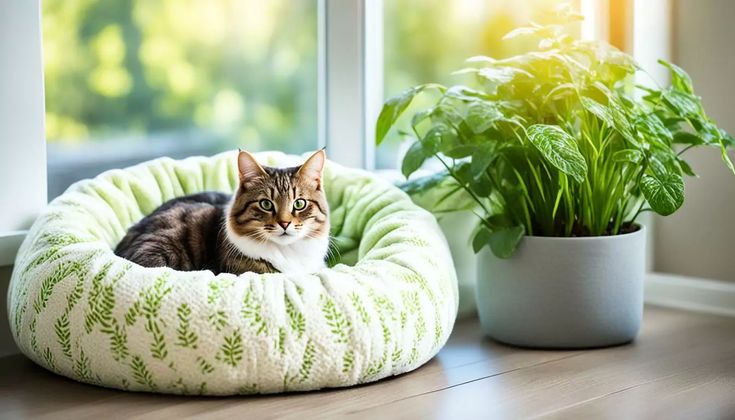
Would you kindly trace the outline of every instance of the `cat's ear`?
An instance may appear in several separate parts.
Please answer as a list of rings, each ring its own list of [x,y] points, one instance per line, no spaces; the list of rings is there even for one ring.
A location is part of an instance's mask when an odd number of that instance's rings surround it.
[[[246,151],[240,150],[238,157],[238,169],[240,181],[243,183],[258,177],[266,175],[265,170],[258,164],[253,155]]]
[[[325,149],[323,148],[310,156],[300,167],[298,171],[298,175],[309,182],[315,182],[317,191],[321,189],[321,183],[324,165],[326,160],[326,156]]]

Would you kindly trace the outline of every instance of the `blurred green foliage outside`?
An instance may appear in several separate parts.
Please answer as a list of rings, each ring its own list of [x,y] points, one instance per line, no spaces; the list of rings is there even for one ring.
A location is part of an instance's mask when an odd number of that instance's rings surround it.
[[[317,0],[43,0],[43,56],[45,65],[46,127],[51,163],[56,152],[82,150],[88,145],[103,143],[119,148],[132,143],[156,142],[162,137],[180,139],[181,143],[201,138],[211,152],[243,146],[252,150],[278,149],[290,152],[303,152],[317,147]],[[503,35],[514,27],[532,20],[543,22],[543,12],[560,2],[556,0],[385,0],[385,92],[386,98],[409,86],[428,81],[459,82],[451,73],[461,67],[465,58],[475,55],[508,56],[526,48],[521,43],[500,41]],[[394,139],[378,151],[378,167],[395,167],[400,140]]]
[[[47,112],[46,129],[48,142],[70,144],[124,138],[130,141],[172,132],[199,133],[231,147],[246,145],[253,149],[273,148],[300,153],[316,146],[316,71],[317,63],[316,0],[43,0],[43,50]]]

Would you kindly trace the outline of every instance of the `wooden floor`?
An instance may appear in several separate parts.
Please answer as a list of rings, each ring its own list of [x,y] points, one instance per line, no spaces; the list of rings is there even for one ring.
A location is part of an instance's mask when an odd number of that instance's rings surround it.
[[[197,417],[216,418],[295,418],[301,420],[316,418],[364,418],[384,420],[394,418],[445,419],[500,418],[587,418],[720,419],[735,418],[735,318],[726,318],[651,307],[647,307],[642,332],[634,344],[607,349],[579,351],[543,351],[512,348],[484,339],[476,320],[458,323],[450,342],[433,361],[412,373],[358,388],[276,396],[218,398],[182,397],[127,393],[83,385],[47,372],[19,355],[0,359],[0,419],[33,418],[105,419],[122,417],[171,418]]]

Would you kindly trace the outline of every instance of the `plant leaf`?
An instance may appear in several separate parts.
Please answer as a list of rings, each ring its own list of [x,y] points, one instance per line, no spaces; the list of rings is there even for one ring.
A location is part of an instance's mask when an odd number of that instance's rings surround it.
[[[692,81],[690,77],[683,69],[679,67],[674,64],[662,59],[658,59],[658,63],[666,67],[670,70],[672,79],[672,84],[674,88],[684,93],[693,94],[693,88]]]
[[[506,259],[511,257],[523,237],[525,233],[525,229],[522,225],[498,229],[492,232],[488,239],[488,242],[494,255],[500,258]]]
[[[482,133],[489,129],[494,123],[496,121],[504,117],[502,113],[494,106],[487,102],[478,100],[472,103],[468,106],[465,121],[472,131],[473,133],[478,134]]]
[[[402,161],[402,174],[407,178],[422,166],[426,159],[432,155],[427,155],[424,149],[421,141],[415,141],[408,149]]]
[[[493,190],[491,184],[485,180],[479,179],[473,179],[470,183],[470,188],[477,196],[482,197],[488,197],[492,194]]]
[[[576,87],[573,83],[567,82],[556,86],[547,93],[544,100],[546,102],[550,100],[558,100],[573,95],[576,91]]]
[[[417,112],[413,115],[411,121],[411,125],[414,129],[415,130],[418,126],[422,122],[432,115],[431,114],[435,110],[432,108],[429,109]]]
[[[724,132],[721,137],[722,137],[721,141],[725,146],[726,147],[730,147],[735,148],[735,138],[734,138],[730,135],[728,133]]]
[[[685,160],[678,158],[676,160],[683,173],[689,176],[693,177],[697,177],[696,173],[695,173],[691,167]]]
[[[444,170],[434,174],[421,177],[412,180],[406,181],[398,185],[398,187],[409,195],[420,194],[437,186],[448,177],[448,172]]]
[[[481,99],[489,99],[490,97],[486,93],[467,87],[468,86],[456,85],[458,86],[453,86],[448,89],[445,94],[446,97],[452,98],[460,100],[467,102],[472,102],[477,101]]]
[[[456,177],[460,184],[464,186],[468,186],[472,183],[473,179],[472,173],[470,167],[471,169],[471,164],[465,161],[456,165],[454,169],[454,173]]]
[[[586,110],[593,114],[606,123],[609,127],[614,128],[615,126],[615,122],[613,117],[608,108],[596,101],[587,97],[581,97],[580,99],[582,104]]]
[[[535,27],[519,27],[509,32],[503,36],[502,40],[507,40],[512,39],[519,36],[531,36],[535,35],[539,32],[539,28]]]
[[[527,131],[528,137],[531,142],[542,154],[550,163],[562,172],[570,176],[579,183],[583,182],[587,172],[587,165],[585,160],[578,148],[574,138],[559,127],[552,125],[537,124],[529,127]]]
[[[638,117],[635,122],[635,125],[638,130],[647,136],[648,140],[652,140],[663,144],[664,147],[670,147],[670,142],[674,139],[671,133],[655,113],[651,113],[649,114],[644,114]],[[660,139],[664,139],[667,141],[662,143]]]
[[[485,246],[489,244],[489,239],[492,233],[487,227],[483,225],[484,226],[480,226],[472,240],[472,244],[474,252],[477,253]]]
[[[385,103],[381,111],[376,124],[376,145],[380,145],[383,140],[390,129],[416,96],[427,88],[435,88],[442,91],[446,88],[437,84],[424,84],[407,89],[400,94],[389,99]]]
[[[562,28],[558,25],[548,25],[544,26],[533,24],[531,26],[523,27],[519,27],[513,30],[502,37],[502,40],[507,40],[522,36],[534,36],[542,38],[556,37],[560,32]]]
[[[681,131],[674,134],[673,139],[673,143],[682,144],[697,145],[701,145],[706,143],[701,137],[695,134],[689,132]]]
[[[421,140],[423,152],[426,157],[428,157],[432,155],[438,151],[445,133],[450,130],[448,127],[442,124],[440,124],[432,127]]]
[[[497,61],[497,60],[491,57],[485,56],[480,56],[474,56],[469,58],[464,61],[472,63],[478,62],[489,63],[493,63]]]
[[[655,170],[653,174],[644,174],[641,180],[641,188],[646,199],[653,210],[657,213],[665,216],[673,213],[683,204],[684,194],[684,185],[682,177],[678,174],[671,172],[661,173]]]
[[[478,147],[472,155],[471,165],[470,169],[475,179],[479,179],[485,172],[488,167],[495,159],[497,155],[494,151],[494,147],[491,143]]]
[[[486,68],[477,69],[476,72],[479,77],[485,81],[485,87],[487,92],[492,95],[496,94],[498,87],[514,80],[519,75],[523,75],[529,78],[533,78],[532,74],[520,68],[510,67],[484,67]]]
[[[643,159],[643,153],[638,150],[634,149],[625,149],[617,151],[613,155],[613,160],[617,162],[621,162],[638,163]]]
[[[689,122],[696,130],[698,134],[705,144],[712,145],[718,145],[728,136],[725,132],[715,125],[712,121],[705,117],[699,118],[702,116],[689,117]]]
[[[434,122],[440,122],[446,125],[453,125],[455,126],[462,122],[464,118],[457,108],[456,104],[452,101],[453,97],[444,96],[440,101],[433,109],[430,116]]]
[[[701,104],[699,98],[692,95],[675,90],[667,90],[664,95],[663,98],[667,105],[676,113],[683,117],[690,118],[697,118],[701,116]]]
[[[447,145],[447,147],[443,147],[444,150],[441,152],[446,156],[455,159],[461,159],[472,155],[477,148],[477,146],[473,145],[459,145],[453,146]]]
[[[612,111],[612,115],[615,123],[614,127],[626,140],[637,147],[641,147],[634,134],[630,121],[632,117],[625,107],[620,101],[615,99],[615,97],[610,97],[609,106]]]

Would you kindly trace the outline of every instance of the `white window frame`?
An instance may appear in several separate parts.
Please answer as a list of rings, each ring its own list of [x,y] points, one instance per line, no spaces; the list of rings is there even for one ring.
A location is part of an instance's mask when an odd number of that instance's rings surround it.
[[[11,0],[0,2],[0,266],[12,265],[17,249],[34,219],[47,202],[46,179],[46,156],[44,108],[44,88],[41,46],[40,1]]]
[[[580,0],[580,11],[584,18],[581,24],[581,32],[580,37],[585,40],[607,40],[609,37],[609,22],[608,18],[609,10],[609,0]]]
[[[318,0],[319,76],[318,86],[319,94],[319,138],[326,147],[329,158],[344,165],[371,170],[375,167],[374,140],[374,125],[383,102],[383,0]]]

